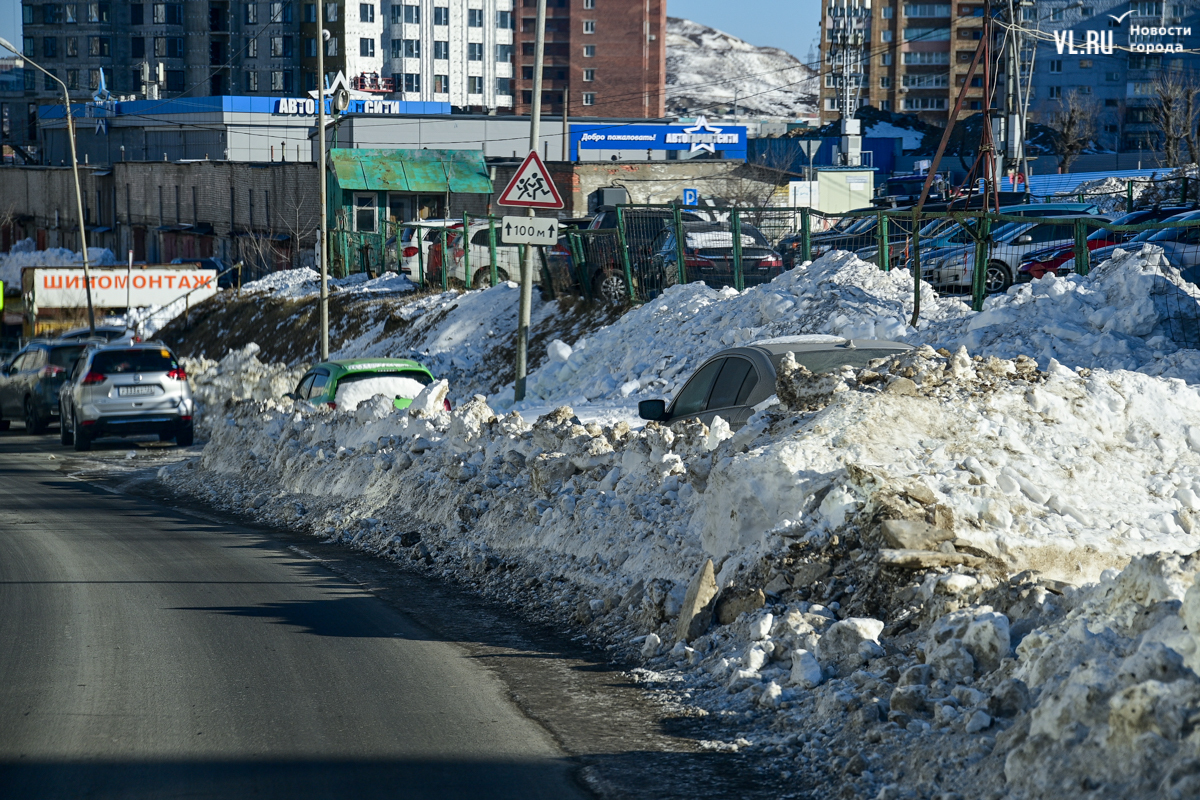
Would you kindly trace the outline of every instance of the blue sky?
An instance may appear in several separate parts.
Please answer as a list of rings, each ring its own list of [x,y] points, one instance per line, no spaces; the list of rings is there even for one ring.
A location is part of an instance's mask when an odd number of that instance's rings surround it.
[[[668,14],[693,20],[720,29],[756,45],[780,47],[804,60],[809,48],[815,41],[820,4],[817,0],[708,0],[668,0]],[[0,35],[20,46],[20,0],[0,0]]]
[[[717,0],[668,0],[667,12],[669,16],[686,18],[721,30],[755,45],[776,47],[786,50],[804,61],[811,43],[815,49],[821,3],[817,0]]]

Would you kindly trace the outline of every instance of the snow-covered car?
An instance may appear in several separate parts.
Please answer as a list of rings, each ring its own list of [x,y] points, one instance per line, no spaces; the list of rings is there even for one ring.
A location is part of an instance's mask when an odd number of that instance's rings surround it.
[[[393,397],[393,406],[398,409],[408,408],[414,398],[436,379],[427,367],[411,359],[368,358],[330,361],[316,364],[302,376],[295,390],[287,396],[293,399],[304,399],[315,405],[324,404],[331,408],[354,409],[362,402],[378,395]],[[450,410],[448,400],[445,409]]]
[[[70,374],[58,393],[61,444],[74,446],[77,451],[89,450],[93,441],[101,437],[157,434],[162,442],[174,439],[179,446],[191,446],[194,438],[194,402],[186,373],[170,350],[162,343],[150,343],[103,345],[84,349],[71,368]]]
[[[642,400],[639,404],[639,416],[643,419],[668,423],[693,416],[710,426],[718,415],[734,430],[744,426],[756,407],[775,394],[777,368],[788,352],[793,353],[797,362],[816,374],[830,372],[846,366],[861,368],[873,360],[913,349],[909,344],[879,340],[856,340],[817,335],[770,339],[723,350],[704,361],[670,403],[662,399]]]

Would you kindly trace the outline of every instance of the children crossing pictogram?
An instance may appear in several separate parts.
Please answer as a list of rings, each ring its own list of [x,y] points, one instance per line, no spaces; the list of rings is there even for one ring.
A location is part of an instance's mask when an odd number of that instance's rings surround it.
[[[531,151],[499,198],[497,204],[502,206],[557,209],[565,207],[563,201],[549,176],[548,171],[536,151]]]

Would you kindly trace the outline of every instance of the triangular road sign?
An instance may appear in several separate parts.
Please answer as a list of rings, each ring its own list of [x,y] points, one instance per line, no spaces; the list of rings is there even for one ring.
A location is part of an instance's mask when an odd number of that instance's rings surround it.
[[[564,209],[564,203],[549,175],[548,170],[536,151],[531,151],[522,164],[497,201],[498,206],[522,207],[552,209]]]

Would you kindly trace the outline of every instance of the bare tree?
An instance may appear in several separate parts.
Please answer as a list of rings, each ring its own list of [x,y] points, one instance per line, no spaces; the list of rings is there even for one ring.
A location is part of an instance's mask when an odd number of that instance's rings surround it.
[[[1090,96],[1081,94],[1073,88],[1060,101],[1060,108],[1051,114],[1050,124],[1057,133],[1057,154],[1061,171],[1067,171],[1072,163],[1091,143],[1095,135],[1099,106]]]
[[[1178,167],[1183,163],[1185,146],[1187,160],[1192,163],[1200,162],[1200,144],[1196,134],[1198,118],[1200,114],[1200,85],[1194,76],[1171,71],[1162,71],[1152,84],[1153,98],[1151,106],[1152,119],[1163,135],[1163,166]]]

